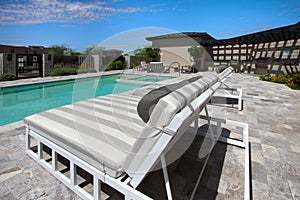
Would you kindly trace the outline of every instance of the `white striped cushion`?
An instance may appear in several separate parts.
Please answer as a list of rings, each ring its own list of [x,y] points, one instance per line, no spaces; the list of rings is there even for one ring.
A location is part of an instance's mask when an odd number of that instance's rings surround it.
[[[79,102],[74,104],[53,109],[27,117],[24,121],[33,130],[53,142],[102,171],[106,171],[110,176],[117,177],[123,173],[122,165],[137,136],[141,131],[145,124],[139,117],[136,110],[136,107],[141,97],[127,93],[127,95],[121,94],[104,96]]]

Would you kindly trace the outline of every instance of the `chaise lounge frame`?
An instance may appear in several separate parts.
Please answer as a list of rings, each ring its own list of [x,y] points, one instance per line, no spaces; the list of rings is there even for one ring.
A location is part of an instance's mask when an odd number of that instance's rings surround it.
[[[209,129],[209,131],[214,140],[217,141],[227,144],[236,146],[244,149],[244,199],[246,200],[250,199],[250,162],[249,141],[249,131],[248,124],[242,122],[231,120],[214,117],[209,116],[206,106],[205,110],[207,115],[199,115],[199,119],[204,119],[208,121],[208,125],[210,126],[211,122],[216,122],[217,124],[217,132],[215,133],[210,130],[212,129]],[[222,124],[226,124],[230,126],[233,126],[242,128],[242,139],[234,139],[236,138],[225,137],[221,135],[222,131]],[[210,154],[209,154],[206,159],[205,163],[197,182],[194,190],[192,196],[192,198],[195,193],[197,185],[198,186],[208,160]],[[199,133],[201,135],[205,137],[206,135]]]
[[[162,73],[165,69],[165,68],[162,62],[150,62],[148,66],[148,68],[147,72],[154,73]]]
[[[243,92],[241,88],[233,88],[224,83],[226,82],[225,81],[232,76],[234,72],[234,68],[230,67],[228,67],[218,75],[225,91],[225,98],[230,98],[237,99],[238,101],[238,109],[240,112],[243,108],[243,101],[242,96]]]
[[[179,139],[184,132],[184,130],[193,122],[198,126],[198,117],[204,106],[207,112],[206,105],[214,93],[221,84],[218,80],[217,82],[192,101],[179,112],[174,117],[167,127],[162,130],[162,135],[153,147],[153,149],[159,149],[156,155],[152,154],[146,158],[140,166],[139,169],[145,173],[138,174],[133,177],[130,177],[125,174],[117,178],[114,178],[94,167],[88,163],[72,154],[54,143],[45,138],[27,126],[26,129],[26,153],[35,160],[62,182],[77,194],[84,199],[100,199],[101,193],[101,182],[107,184],[121,193],[124,194],[125,199],[152,199],[136,189],[151,169],[156,161],[160,160],[162,167],[167,195],[168,199],[172,199],[172,195],[165,158],[165,150],[169,144]],[[241,123],[227,120],[223,120],[209,117],[206,111],[208,122],[215,120],[217,120],[219,125],[225,123],[240,126],[244,128],[243,133],[243,142],[237,142],[220,137],[220,141],[226,142],[232,144],[245,148],[245,199],[249,199],[249,163],[248,140],[248,125]],[[91,195],[79,186],[77,182],[77,166],[85,170],[93,176],[93,195]],[[70,161],[70,177],[68,178],[58,170],[58,154]],[[45,145],[51,149],[51,164],[48,163],[43,156],[43,146]],[[37,141],[37,153],[33,150],[31,142],[32,137]],[[203,173],[202,171],[198,179],[200,180]]]

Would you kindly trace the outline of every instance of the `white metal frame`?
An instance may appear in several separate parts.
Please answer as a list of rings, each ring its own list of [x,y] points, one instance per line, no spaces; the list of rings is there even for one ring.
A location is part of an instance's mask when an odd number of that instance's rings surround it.
[[[225,98],[229,98],[238,99],[238,110],[241,111],[242,109],[242,102],[243,104],[242,95],[242,89],[240,88],[232,88],[225,84],[225,81],[233,75],[234,71],[234,68],[229,74],[225,76],[221,79],[220,80],[222,84],[223,86],[224,84],[225,94]],[[236,92],[239,94],[234,94],[234,92]]]
[[[162,73],[160,72],[164,71],[165,67],[164,67],[162,62],[150,62],[148,66],[148,68],[147,72],[158,73]]]
[[[238,99],[238,110],[241,111],[242,109],[242,102],[243,104],[242,95],[242,89],[240,88],[232,88],[228,86],[228,85],[224,83],[227,79],[231,77],[233,73],[233,71],[230,73],[222,79],[220,79],[221,83],[222,83],[223,86],[224,84],[225,94],[225,98],[229,98]],[[236,92],[239,94],[234,94],[234,92]]]
[[[116,179],[104,173],[55,144],[34,131],[26,128],[26,153],[35,160],[56,177],[81,197],[85,199],[100,199],[101,182],[105,183],[125,195],[125,199],[152,199],[135,189],[142,181],[155,163],[159,159],[161,160],[165,183],[168,199],[172,199],[171,188],[168,177],[167,168],[164,157],[164,150],[172,139],[177,130],[182,127],[188,127],[192,121],[194,121],[200,113],[194,113],[196,109],[199,112],[200,106],[208,102],[212,95],[221,84],[219,81],[205,91],[188,105],[175,115],[169,126],[162,130],[162,135],[153,148],[157,154],[151,153],[140,166],[138,171],[144,172],[146,173],[140,173],[131,178],[127,178],[124,182],[125,176]],[[94,196],[91,195],[78,186],[76,180],[76,166],[80,167],[92,175],[94,179]],[[70,179],[57,170],[57,154],[59,154],[70,161]],[[52,166],[43,158],[42,149],[43,151],[43,145],[45,145],[52,149]],[[30,139],[32,136],[37,142],[38,150],[36,154],[30,147]],[[163,151],[158,151],[159,148]],[[192,105],[193,109],[190,109]]]
[[[242,109],[242,89],[240,88],[231,88],[224,83],[222,84],[226,87],[224,88],[225,90],[225,98],[229,98],[238,99],[238,110],[241,111]],[[234,94],[235,90],[238,94]]]
[[[101,182],[106,184],[124,194],[125,199],[150,200],[151,198],[140,192],[128,184],[130,182],[131,178],[125,176],[125,175],[118,178],[114,178],[102,172],[96,168],[65,150],[54,143],[46,139],[35,132],[26,128],[26,153],[41,165],[53,175],[67,186],[82,198],[88,200],[100,200]],[[82,188],[78,184],[76,178],[77,175],[76,170],[76,165],[83,169],[89,173],[93,176],[93,196],[87,192]],[[57,154],[59,154],[65,158],[70,161],[70,178],[67,177],[58,170],[57,165],[58,165]],[[43,157],[42,153],[43,145],[45,145],[52,149],[52,165],[49,164]],[[37,142],[37,154],[30,148],[30,140],[32,136]]]
[[[158,153],[147,157],[141,165],[138,171],[142,171],[146,173],[138,174],[131,178],[126,175],[124,175],[118,178],[114,178],[101,171],[52,142],[42,136],[36,132],[26,127],[26,153],[40,164],[52,174],[77,194],[84,199],[93,199],[100,200],[101,182],[107,184],[121,193],[125,196],[125,199],[152,199],[136,189],[158,159],[161,161],[165,184],[167,195],[169,200],[172,199],[172,195],[170,183],[168,175],[166,163],[164,155],[164,150],[172,139],[172,142],[174,139],[174,134],[182,127],[187,127],[194,121],[198,121],[198,116],[203,107],[211,98],[213,94],[222,83],[217,82],[198,97],[178,113],[174,117],[169,126],[162,130],[162,135],[153,148],[160,149],[163,151],[155,151]],[[231,141],[231,139],[224,139],[225,142],[243,147],[246,151],[245,168],[245,176],[247,179],[245,177],[245,199],[248,200],[249,188],[249,165],[248,138],[248,125],[243,123],[236,122],[228,120],[223,120],[209,117],[206,109],[207,121],[216,120],[225,123],[243,127],[243,143],[239,142]],[[76,178],[77,176],[77,166],[82,168],[93,176],[93,195],[90,194],[78,185]],[[58,170],[58,154],[70,161],[70,177],[67,177]],[[43,157],[43,144],[52,149],[52,162],[50,165]],[[37,152],[34,152],[31,148],[30,139],[33,138],[37,141]],[[222,141],[223,139],[218,139]],[[203,173],[201,172],[201,177]],[[177,139],[178,134],[176,136]]]
[[[221,142],[239,147],[244,148],[245,152],[244,169],[244,198],[245,200],[249,200],[250,198],[250,168],[249,163],[250,165],[249,148],[249,133],[248,124],[246,123],[230,120],[213,117],[208,116],[207,106],[206,108],[205,106],[206,116],[202,115],[198,115],[200,119],[206,119],[208,122],[209,128],[210,126],[210,122],[213,121],[217,122],[217,132],[219,133],[210,133],[217,138],[214,138]],[[232,138],[229,138],[221,136],[222,127],[220,125],[225,124],[242,128],[242,139],[240,140]],[[193,192],[191,198],[192,199],[195,194],[197,188],[204,172],[204,170],[207,164],[208,159],[212,150],[211,150],[207,156],[203,167],[196,184]],[[200,135],[205,136],[207,135],[203,134],[199,133]],[[207,130],[211,132],[211,129]]]

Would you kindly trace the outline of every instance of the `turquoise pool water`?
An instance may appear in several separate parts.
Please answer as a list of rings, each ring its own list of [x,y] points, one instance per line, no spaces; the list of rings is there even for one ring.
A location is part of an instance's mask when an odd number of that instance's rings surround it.
[[[134,80],[149,82],[156,82],[160,81],[167,80],[174,78],[175,77],[160,76],[153,76],[149,75],[147,76],[140,77],[138,78],[134,78]]]
[[[0,126],[22,120],[27,116],[53,108],[69,104],[82,100],[114,93],[119,93],[131,90],[136,88],[146,86],[143,84],[121,83],[116,83],[115,80],[119,78],[119,75],[109,75],[100,77],[79,79],[64,81],[59,81],[48,83],[44,83],[20,86],[4,88],[0,88]]]

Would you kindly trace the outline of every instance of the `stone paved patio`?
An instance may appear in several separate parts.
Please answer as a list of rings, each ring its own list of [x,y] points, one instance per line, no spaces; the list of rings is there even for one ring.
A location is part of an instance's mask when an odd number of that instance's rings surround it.
[[[243,88],[244,110],[240,111],[230,106],[210,106],[211,115],[222,115],[229,119],[240,121],[249,124],[251,166],[251,190],[253,199],[300,199],[300,91],[292,90],[283,85],[260,81],[257,76],[245,74],[235,74],[225,82],[232,86]],[[25,154],[25,130],[22,121],[12,124],[0,127],[0,199],[81,199],[71,191]],[[243,185],[244,171],[243,167],[244,151],[237,147],[218,143],[215,148],[210,158],[203,178],[198,188],[194,199],[243,199]],[[171,183],[176,199],[188,199],[201,168],[203,161],[198,159],[196,155],[199,149],[200,137],[196,137],[188,151],[176,162],[169,166]],[[165,193],[163,188],[162,173],[158,171],[150,174],[142,184],[140,188],[155,199],[166,199]],[[108,191],[109,199],[121,199],[120,194]],[[232,133],[240,130],[233,129]]]

